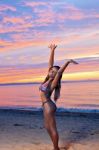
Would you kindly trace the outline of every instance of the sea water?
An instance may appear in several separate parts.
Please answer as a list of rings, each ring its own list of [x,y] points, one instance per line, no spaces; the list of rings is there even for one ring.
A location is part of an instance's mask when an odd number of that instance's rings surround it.
[[[63,83],[62,81],[61,85],[60,98],[58,99],[56,103],[59,112],[60,111],[66,111],[64,110],[73,111],[80,111],[99,112],[99,81],[85,81],[81,82],[67,82]],[[32,83],[34,84],[23,84],[17,85],[19,84],[11,85],[0,85],[0,108],[5,108],[22,109],[36,110],[38,111],[42,109],[42,105],[40,97],[39,88],[40,84]],[[51,97],[52,101],[54,98],[54,90]]]

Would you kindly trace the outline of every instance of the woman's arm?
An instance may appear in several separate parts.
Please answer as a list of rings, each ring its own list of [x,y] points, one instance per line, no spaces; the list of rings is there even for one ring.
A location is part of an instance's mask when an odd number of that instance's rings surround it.
[[[71,59],[64,64],[63,65],[58,71],[58,72],[63,73],[67,66],[71,63],[78,64],[77,62]]]
[[[53,68],[54,60],[54,51],[57,46],[58,45],[53,44],[52,43],[49,47],[51,51],[50,54],[48,67],[48,72],[52,66]]]
[[[79,64],[77,62],[71,59],[72,60],[70,60],[63,65],[58,71],[55,77],[52,82],[51,87],[52,91],[57,85],[58,81],[60,78],[62,74],[66,68],[70,63]]]

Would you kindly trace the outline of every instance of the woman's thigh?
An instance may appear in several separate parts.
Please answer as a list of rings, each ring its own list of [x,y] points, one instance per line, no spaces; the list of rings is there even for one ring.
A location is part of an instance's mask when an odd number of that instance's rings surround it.
[[[56,127],[55,116],[55,112],[57,108],[55,104],[52,102],[48,102],[46,103],[45,103],[43,107],[44,121],[47,126],[51,126],[50,125],[52,126],[55,125]]]

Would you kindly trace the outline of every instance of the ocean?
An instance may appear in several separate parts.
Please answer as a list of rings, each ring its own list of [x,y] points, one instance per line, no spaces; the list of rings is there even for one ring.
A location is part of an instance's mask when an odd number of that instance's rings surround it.
[[[58,109],[56,110],[61,112],[64,111],[74,111],[87,112],[99,112],[99,81],[84,81],[80,82],[66,82],[61,84],[61,94],[56,104]],[[35,111],[33,110],[38,111],[42,110],[42,105],[40,97],[39,89],[39,85],[41,84],[32,83],[34,84],[23,84],[17,85],[19,84],[11,85],[0,85],[0,108],[6,109],[10,108],[11,109],[21,109]],[[53,91],[51,98],[53,101],[54,93],[54,92]]]

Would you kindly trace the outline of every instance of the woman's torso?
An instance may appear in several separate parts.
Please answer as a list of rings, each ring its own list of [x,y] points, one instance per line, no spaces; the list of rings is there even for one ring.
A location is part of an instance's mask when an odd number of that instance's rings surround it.
[[[45,100],[50,100],[51,98],[52,91],[51,88],[51,83],[46,83],[48,82],[41,84],[39,87],[40,95],[42,102],[47,101]]]

